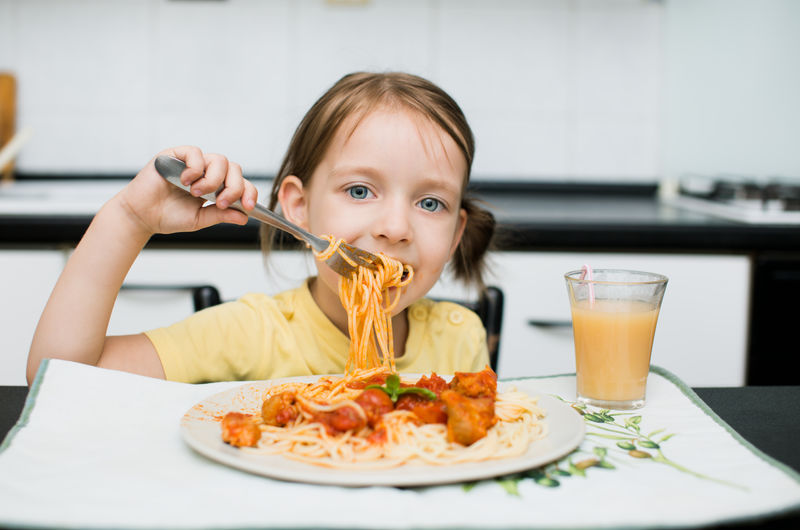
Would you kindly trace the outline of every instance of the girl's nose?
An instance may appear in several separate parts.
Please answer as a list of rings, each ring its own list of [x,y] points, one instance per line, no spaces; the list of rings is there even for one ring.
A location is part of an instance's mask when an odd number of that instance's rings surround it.
[[[373,222],[372,233],[375,238],[388,240],[386,242],[393,243],[404,242],[410,240],[411,234],[410,211],[405,205],[391,203],[387,203],[379,210],[377,217]]]

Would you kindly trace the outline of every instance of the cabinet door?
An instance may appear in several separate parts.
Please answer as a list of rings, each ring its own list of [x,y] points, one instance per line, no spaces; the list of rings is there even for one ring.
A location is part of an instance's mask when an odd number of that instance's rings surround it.
[[[669,279],[657,327],[651,362],[670,370],[692,386],[735,386],[745,384],[745,360],[750,282],[750,262],[747,256],[563,253],[502,252],[494,255],[494,275],[489,281],[500,286],[506,294],[498,371],[501,377],[573,373],[575,369],[569,306],[563,274],[587,263],[596,268],[622,268],[664,273]]]
[[[236,250],[218,249],[202,250],[146,249],[140,255],[132,267],[117,298],[109,325],[108,335],[137,333],[176,322],[192,314],[194,310],[190,287],[201,285],[212,285],[219,290],[223,301],[233,300],[249,292],[262,292],[273,294],[298,285],[308,276],[315,273],[313,258],[302,252],[276,252],[269,257],[269,267],[265,268],[261,253],[257,250]]]
[[[0,291],[2,298],[0,305],[0,372],[0,385],[26,385],[26,366],[31,340],[42,311],[65,263],[65,253],[57,250],[1,250],[0,255]]]

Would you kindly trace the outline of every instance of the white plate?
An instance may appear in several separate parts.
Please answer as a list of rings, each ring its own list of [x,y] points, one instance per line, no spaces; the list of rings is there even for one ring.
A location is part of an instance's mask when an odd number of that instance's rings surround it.
[[[267,387],[291,381],[314,382],[320,377],[312,376],[250,383],[212,396],[200,402],[186,412],[181,421],[181,434],[189,446],[206,457],[237,469],[277,479],[300,482],[345,486],[416,486],[474,481],[523,471],[541,466],[568,454],[580,444],[584,437],[585,427],[583,418],[568,405],[557,399],[537,392],[534,380],[524,381],[500,382],[497,389],[502,390],[513,387],[539,398],[539,404],[546,412],[545,420],[549,431],[546,437],[531,444],[526,453],[518,457],[481,462],[439,466],[423,464],[407,464],[394,468],[379,470],[336,470],[299,462],[279,455],[249,454],[222,442],[219,419],[226,413],[232,411],[260,411],[262,396]]]

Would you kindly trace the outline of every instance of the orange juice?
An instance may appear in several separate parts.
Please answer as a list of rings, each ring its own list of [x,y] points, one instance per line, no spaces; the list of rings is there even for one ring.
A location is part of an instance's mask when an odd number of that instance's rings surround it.
[[[590,305],[588,299],[574,302],[572,309],[572,316],[576,358],[577,389],[580,396],[597,400],[614,402],[640,400],[644,399],[646,383],[659,307],[641,301],[621,300],[596,300]]]

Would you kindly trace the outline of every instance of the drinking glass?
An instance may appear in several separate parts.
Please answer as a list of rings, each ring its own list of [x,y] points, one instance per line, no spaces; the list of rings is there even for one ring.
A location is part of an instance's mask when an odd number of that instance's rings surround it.
[[[571,271],[565,274],[571,309],[575,350],[578,401],[598,407],[610,409],[635,409],[644,406],[647,379],[654,337],[661,304],[668,280],[666,276],[647,272],[613,269],[597,269],[586,275],[586,269]]]

